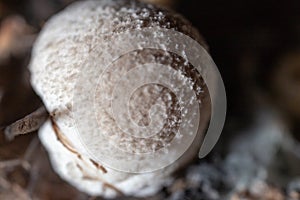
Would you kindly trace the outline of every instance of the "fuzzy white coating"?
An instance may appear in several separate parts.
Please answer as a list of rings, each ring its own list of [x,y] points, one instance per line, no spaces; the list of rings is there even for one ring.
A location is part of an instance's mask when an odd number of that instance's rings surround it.
[[[34,46],[30,67],[32,84],[35,90],[41,97],[47,109],[54,117],[56,122],[62,133],[66,136],[73,146],[80,154],[81,158],[67,149],[57,138],[49,120],[39,131],[39,137],[49,153],[50,158],[54,169],[61,177],[80,190],[92,195],[99,195],[111,198],[119,195],[117,191],[107,186],[107,184],[112,185],[126,195],[141,196],[152,195],[172,179],[172,173],[190,161],[196,154],[199,147],[199,143],[194,143],[185,156],[169,167],[151,173],[135,174],[117,171],[106,167],[107,173],[103,172],[94,166],[90,159],[89,154],[78,136],[80,134],[76,128],[73,109],[74,91],[78,77],[82,72],[82,66],[94,59],[99,63],[104,63],[106,59],[111,59],[115,55],[108,55],[105,50],[107,47],[98,48],[105,40],[109,40],[110,33],[117,32],[127,28],[140,28],[144,26],[147,20],[148,26],[169,28],[168,21],[164,22],[166,14],[160,11],[150,18],[153,6],[144,4],[142,7],[134,1],[120,1],[101,0],[78,2],[73,4],[50,19],[43,29]],[[180,28],[195,37],[200,37],[190,26]],[[91,135],[96,135],[98,127],[86,125]],[[97,74],[88,69],[84,72],[92,79],[97,79]],[[87,115],[93,115],[94,109],[87,109]],[[209,117],[204,113],[201,120],[208,121]],[[146,90],[145,97],[152,95]],[[105,141],[99,141],[100,145],[105,145]],[[127,61],[134,62],[134,56]],[[200,127],[201,132],[206,127]],[[99,69],[106,67],[99,65]],[[103,86],[109,89],[109,85]],[[153,56],[153,61],[157,57]]]

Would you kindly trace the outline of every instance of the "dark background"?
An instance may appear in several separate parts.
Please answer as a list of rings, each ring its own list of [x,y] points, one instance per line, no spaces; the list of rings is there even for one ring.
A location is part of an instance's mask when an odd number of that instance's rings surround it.
[[[276,89],[279,64],[285,56],[297,54],[300,58],[300,0],[277,1],[263,0],[242,1],[238,0],[212,0],[208,1],[196,0],[180,0],[173,4],[173,9],[181,13],[197,27],[208,43],[212,57],[219,68],[225,84],[228,101],[228,107],[227,118],[224,130],[216,148],[204,161],[195,161],[194,165],[198,166],[203,162],[208,163],[211,168],[217,168],[218,176],[225,176],[218,166],[226,156],[232,140],[240,131],[247,130],[254,123],[257,112],[265,105],[270,106],[279,112],[296,142],[300,136],[299,130],[300,114],[297,110],[300,105],[299,98],[294,99],[284,95],[281,89]],[[0,98],[0,131],[0,199],[25,199],[30,197],[38,199],[90,199],[87,195],[81,193],[60,179],[52,170],[45,151],[39,142],[35,133],[18,137],[12,142],[5,141],[2,128],[30,113],[40,106],[41,102],[32,89],[29,82],[30,75],[27,69],[32,43],[47,19],[73,1],[71,0],[0,0]],[[180,191],[185,199],[210,199],[203,190],[201,184],[190,187],[184,175],[188,172],[183,172],[177,176],[184,183],[181,189],[171,188],[165,188],[156,196],[150,199],[176,198],[171,194]],[[291,88],[300,94],[300,60],[291,59],[286,65],[296,65],[287,81],[291,81]],[[272,186],[270,190],[273,195],[270,199],[279,199],[290,195],[287,191],[287,186],[279,186],[275,183],[266,183]],[[220,179],[214,180],[209,179],[216,191],[227,193],[232,190],[224,183]],[[243,190],[242,194],[233,195],[231,199],[242,199],[241,195],[248,199],[267,199],[267,197],[252,197],[249,192]],[[291,70],[288,66],[282,70]],[[288,86],[283,90],[289,90]]]

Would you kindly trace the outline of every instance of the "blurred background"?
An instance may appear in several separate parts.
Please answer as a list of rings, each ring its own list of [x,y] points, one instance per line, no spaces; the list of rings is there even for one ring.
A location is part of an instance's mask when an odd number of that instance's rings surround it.
[[[300,0],[259,0],[246,1],[232,0],[225,1],[219,0],[144,0],[168,7],[181,13],[197,27],[208,43],[211,55],[220,70],[225,84],[228,101],[228,111],[224,130],[218,143],[212,153],[203,160],[196,159],[192,164],[176,175],[176,181],[169,186],[164,188],[156,195],[146,199],[167,199],[178,200],[185,199],[208,200],[213,199],[250,200],[295,200],[300,199],[300,37]],[[80,192],[60,179],[52,170],[46,152],[38,140],[36,133],[20,136],[9,142],[4,137],[3,128],[37,109],[42,103],[33,91],[29,82],[30,75],[27,68],[33,42],[47,19],[75,0],[0,0],[0,199],[47,199],[99,199]],[[136,199],[129,197],[122,197],[118,199]]]

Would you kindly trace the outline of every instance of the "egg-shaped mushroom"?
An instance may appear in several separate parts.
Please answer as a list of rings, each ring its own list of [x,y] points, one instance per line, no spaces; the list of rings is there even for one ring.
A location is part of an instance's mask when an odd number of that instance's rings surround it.
[[[172,180],[172,174],[194,159],[201,145],[201,140],[210,118],[210,100],[207,86],[201,75],[191,63],[184,57],[164,49],[138,48],[130,51],[108,65],[104,64],[108,60],[117,56],[111,50],[123,48],[123,40],[115,41],[115,37],[123,33],[151,28],[172,30],[188,36],[207,48],[206,44],[196,29],[185,19],[180,15],[171,11],[148,4],[132,0],[118,0],[114,1],[106,0],[92,1],[76,2],[51,18],[45,25],[34,46],[30,66],[32,86],[42,99],[51,117],[39,131],[39,137],[49,153],[50,159],[54,170],[65,180],[80,190],[92,195],[100,195],[106,197],[114,197],[120,194],[136,196],[145,196],[152,195]],[[190,137],[190,142],[185,142],[184,135],[190,136],[188,132],[177,135],[183,122],[192,130],[196,130],[196,134]],[[187,88],[194,94],[191,98],[177,95],[175,91]],[[152,156],[150,161],[145,158],[152,153],[161,150],[165,157],[158,157]],[[171,83],[173,88],[166,87],[163,82],[171,77],[180,77]],[[160,79],[163,83],[156,83],[138,84],[138,81]],[[193,101],[195,106],[185,110],[180,106],[184,104],[189,105],[189,101]],[[146,67],[141,71],[132,71],[137,65]],[[170,143],[176,137],[177,144],[168,150]],[[157,132],[153,135],[147,132],[146,128],[151,128]],[[132,92],[126,90],[134,85],[138,86]],[[179,72],[170,76],[167,71],[175,71]],[[128,102],[123,103],[119,100],[126,97]],[[160,166],[151,171],[151,166]],[[201,121],[197,116],[201,110]],[[119,89],[115,89],[115,84],[119,84]],[[135,133],[135,127],[141,128]],[[186,126],[181,130],[189,130]],[[124,155],[132,156],[124,159]],[[117,120],[123,121],[118,125]]]

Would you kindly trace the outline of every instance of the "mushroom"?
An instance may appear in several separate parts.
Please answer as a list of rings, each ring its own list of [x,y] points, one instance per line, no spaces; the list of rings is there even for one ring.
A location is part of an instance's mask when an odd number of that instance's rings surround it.
[[[174,172],[183,168],[194,159],[201,145],[201,140],[210,118],[210,100],[207,86],[202,77],[188,61],[185,57],[163,50],[165,46],[161,45],[162,49],[140,48],[135,49],[123,55],[106,66],[107,61],[118,55],[110,50],[126,49],[123,44],[127,39],[114,39],[120,34],[147,28],[153,28],[171,30],[187,35],[197,41],[205,48],[208,48],[197,30],[186,20],[181,16],[173,12],[148,4],[132,0],[101,0],[76,2],[50,19],[45,25],[34,46],[30,66],[32,86],[42,99],[50,115],[50,119],[39,129],[39,137],[49,154],[53,168],[62,178],[80,190],[89,194],[112,198],[118,195],[129,195],[142,197],[152,195],[173,179]],[[175,95],[176,92],[162,84],[150,84],[138,85],[138,81],[157,79],[169,79],[168,70],[179,72],[172,75],[178,77],[173,83],[174,90],[186,89],[193,91],[193,98]],[[177,134],[182,122],[186,122],[184,130],[196,128],[196,134],[190,137],[190,132]],[[197,109],[184,110],[180,108],[183,101],[193,101]],[[145,130],[148,128],[159,133],[152,135]],[[126,90],[136,84],[138,86],[132,91]],[[126,97],[128,101],[124,103],[117,101]],[[134,66],[144,66],[144,72]],[[201,109],[201,121],[196,117]],[[177,140],[176,145],[171,146],[171,140]],[[187,136],[191,138],[188,143],[184,140]],[[139,128],[143,131],[136,131],[135,127]],[[145,35],[144,42],[149,42]],[[121,110],[126,106],[125,113]],[[127,42],[129,48],[132,42]],[[114,86],[119,83],[119,89]],[[152,32],[153,36],[159,32]],[[130,136],[130,131],[135,132]],[[152,64],[157,63],[154,68]]]

